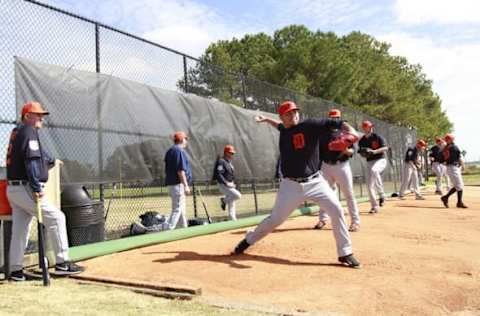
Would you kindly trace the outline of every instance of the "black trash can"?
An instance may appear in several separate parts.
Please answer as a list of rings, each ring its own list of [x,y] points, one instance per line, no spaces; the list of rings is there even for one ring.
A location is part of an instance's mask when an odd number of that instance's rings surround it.
[[[69,246],[74,246],[87,244],[97,242],[104,241],[105,235],[104,206],[101,201],[93,201],[85,187],[78,185],[71,185],[64,188],[61,194],[61,208],[66,217],[67,234],[69,242]]]

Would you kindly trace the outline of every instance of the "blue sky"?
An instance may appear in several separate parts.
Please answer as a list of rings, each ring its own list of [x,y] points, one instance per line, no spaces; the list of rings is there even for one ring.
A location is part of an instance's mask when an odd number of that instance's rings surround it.
[[[271,34],[278,29],[291,24],[303,24],[312,30],[332,31],[340,35],[359,30],[391,44],[391,54],[406,56],[410,62],[421,64],[427,77],[433,81],[434,90],[442,100],[442,107],[454,125],[458,145],[467,151],[466,161],[480,160],[480,148],[476,139],[480,117],[479,103],[480,91],[477,86],[480,69],[480,1],[474,0],[318,0],[265,0],[261,1],[245,0],[241,1],[195,0],[42,0],[47,3],[135,34],[196,57],[200,56],[209,43],[222,39],[238,38],[248,33],[264,32]]]

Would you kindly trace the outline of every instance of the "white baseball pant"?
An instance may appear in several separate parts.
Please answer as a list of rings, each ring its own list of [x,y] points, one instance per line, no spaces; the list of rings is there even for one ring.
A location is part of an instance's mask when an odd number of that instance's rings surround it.
[[[419,187],[419,181],[418,176],[417,169],[412,163],[408,162],[404,162],[402,177],[402,181],[399,193],[399,196],[402,197],[405,195],[405,192],[408,188],[410,184],[412,188],[417,197],[421,195]]]
[[[273,209],[271,215],[266,218],[252,231],[247,232],[246,237],[248,244],[252,245],[263,238],[286,220],[293,210],[306,200],[310,200],[316,203],[323,209],[327,211],[331,219],[332,225],[338,256],[345,256],[352,253],[352,249],[350,237],[345,220],[340,202],[337,197],[322,175],[305,183],[301,183],[285,178],[282,179]]]
[[[241,198],[241,194],[236,188],[225,186],[227,185],[221,184],[219,182],[219,189],[225,196],[225,205],[226,203],[228,213],[231,220],[237,220],[236,214],[236,210],[235,201]]]
[[[172,211],[168,221],[168,229],[172,230],[176,228],[177,224],[180,228],[189,226],[188,225],[186,213],[186,202],[185,187],[181,182],[180,184],[168,186],[171,199]]]
[[[27,245],[32,219],[37,216],[36,205],[33,192],[29,185],[8,185],[7,190],[7,196],[12,208],[12,237],[10,247],[10,267],[11,271],[17,271],[22,269],[25,249]],[[62,263],[69,260],[68,253],[68,240],[66,228],[66,221],[64,213],[54,205],[47,201],[46,197],[42,197],[41,202],[41,207],[43,214],[43,220],[47,235],[53,243],[53,248],[56,258],[56,263]]]
[[[433,162],[432,165],[432,169],[436,176],[436,182],[435,180],[436,187],[436,191],[442,191],[442,178],[445,178],[446,186],[448,191],[450,188],[450,183],[449,178],[447,175],[447,169],[446,165],[443,164],[438,162]]]
[[[367,181],[368,185],[369,197],[372,209],[378,210],[379,205],[377,199],[377,193],[380,198],[385,198],[385,196],[381,174],[385,170],[387,163],[386,158],[381,158],[376,160],[371,161],[367,161],[367,166],[368,170],[367,175]]]
[[[321,170],[324,177],[334,192],[336,192],[336,184],[338,184],[339,188],[346,200],[352,224],[360,225],[360,220],[359,211],[353,190],[353,179],[351,170],[350,165],[348,161],[340,162],[334,165],[323,162]],[[329,217],[326,211],[322,209],[319,215],[321,221],[326,221]]]
[[[452,165],[447,165],[447,169],[446,167],[448,177],[449,177],[451,182],[457,191],[459,191],[463,190],[464,183],[463,182],[461,171],[461,167],[460,166]]]

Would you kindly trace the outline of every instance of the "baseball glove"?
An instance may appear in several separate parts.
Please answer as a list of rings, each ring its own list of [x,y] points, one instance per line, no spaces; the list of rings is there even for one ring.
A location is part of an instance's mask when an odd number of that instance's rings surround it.
[[[328,144],[328,149],[331,151],[343,151],[348,148],[352,146],[354,143],[358,141],[358,137],[352,134],[348,133],[340,133],[340,135],[333,140]]]
[[[373,150],[371,148],[365,147],[360,147],[358,151],[358,152],[362,157],[367,158],[371,158],[369,157],[373,156]]]

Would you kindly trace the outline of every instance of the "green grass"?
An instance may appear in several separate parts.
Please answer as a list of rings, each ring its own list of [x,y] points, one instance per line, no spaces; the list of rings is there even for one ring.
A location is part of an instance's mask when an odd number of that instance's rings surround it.
[[[229,315],[233,316],[254,315],[266,315],[266,314],[247,311],[224,309],[211,306],[197,300],[189,301],[170,300],[141,294],[134,293],[128,290],[112,288],[103,286],[80,284],[70,279],[53,279],[51,287],[42,287],[41,281],[15,282],[0,284],[0,315],[112,315]]]

